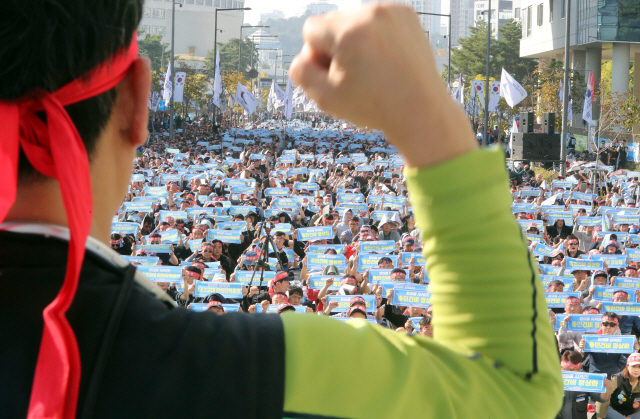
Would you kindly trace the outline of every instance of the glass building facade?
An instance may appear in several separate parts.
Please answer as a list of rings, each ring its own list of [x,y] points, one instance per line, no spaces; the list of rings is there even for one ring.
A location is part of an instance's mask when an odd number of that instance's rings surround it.
[[[598,41],[621,42],[640,42],[640,0],[577,0],[578,11],[577,38],[577,45]]]

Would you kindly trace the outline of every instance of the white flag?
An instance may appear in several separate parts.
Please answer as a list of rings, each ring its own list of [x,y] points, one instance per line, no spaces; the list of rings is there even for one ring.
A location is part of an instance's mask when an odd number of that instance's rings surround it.
[[[274,80],[274,86],[276,97],[275,108],[283,107],[285,103],[286,98],[286,94]]]
[[[167,105],[168,106],[171,99],[172,93],[172,81],[171,83],[172,75],[172,71],[171,66],[169,66],[165,78],[163,97],[163,99]]]
[[[276,85],[275,80],[273,80],[267,100],[267,108],[269,112],[271,112],[277,108],[276,104],[278,101],[278,97],[276,91]]]
[[[593,107],[592,105],[594,93],[594,76],[593,71],[590,75],[585,96],[583,112],[582,119],[588,123],[589,125],[593,125]]]
[[[515,106],[527,97],[527,93],[525,89],[503,68],[501,77],[500,86],[500,96],[504,97],[508,105],[513,108]]]
[[[257,100],[245,86],[238,82],[237,87],[235,98],[236,102],[240,106],[250,115],[254,112],[258,104]]]
[[[174,102],[181,103],[182,103],[184,99],[183,97],[186,78],[186,73],[184,72],[177,72],[176,75],[175,87],[174,98]]]
[[[478,101],[481,107],[484,109],[484,101],[485,97],[484,88],[484,84],[485,82],[481,80],[474,80],[472,83],[472,89],[476,92]]]
[[[489,101],[489,108],[488,108],[490,112],[496,112],[500,97],[500,82],[494,81],[491,82],[491,87]]]
[[[215,73],[213,89],[213,104],[219,108],[221,108],[220,96],[222,92],[222,81],[220,64],[220,60],[219,47],[217,47],[216,56],[215,69]]]
[[[285,96],[285,107],[284,111],[286,119],[290,119],[292,114],[293,108],[293,90],[291,84],[291,78],[289,77],[288,79]]]
[[[459,75],[458,84],[458,98],[457,102],[461,104],[464,104],[464,81],[462,77],[462,74]]]

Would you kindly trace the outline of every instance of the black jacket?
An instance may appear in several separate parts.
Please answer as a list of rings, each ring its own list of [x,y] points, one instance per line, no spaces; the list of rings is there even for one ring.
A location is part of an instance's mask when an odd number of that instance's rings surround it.
[[[200,313],[173,307],[158,299],[132,279],[135,269],[130,265],[126,268],[118,267],[89,251],[86,255],[76,296],[67,316],[76,336],[81,356],[82,372],[78,403],[77,418],[171,418],[190,417],[281,418],[284,400],[284,334],[280,317],[276,315],[249,316],[242,313],[231,313],[220,316],[210,313]],[[59,239],[30,234],[20,234],[2,231],[0,235],[0,272],[5,292],[21,298],[7,298],[0,307],[0,415],[4,418],[25,418],[27,411],[43,327],[42,311],[54,298],[63,281],[67,256],[67,243]],[[105,332],[110,324],[117,299],[121,302],[121,320],[114,324],[115,332],[112,345],[105,341]],[[106,349],[102,365],[99,361],[99,352]],[[95,404],[87,403],[95,395]]]

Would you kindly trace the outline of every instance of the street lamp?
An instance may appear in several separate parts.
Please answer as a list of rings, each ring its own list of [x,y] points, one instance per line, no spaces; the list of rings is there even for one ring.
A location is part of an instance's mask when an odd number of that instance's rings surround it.
[[[172,23],[171,46],[171,83],[172,89],[171,88],[170,106],[170,140],[173,141],[174,139],[174,103],[175,81],[175,70],[174,66],[175,50],[174,39],[175,41],[175,11],[176,1],[172,0]],[[180,2],[179,6],[182,8],[182,4]]]
[[[248,28],[270,28],[270,26],[255,25],[244,25],[240,27],[240,29],[239,50],[238,71],[239,74],[240,72],[241,50],[242,40],[242,33],[243,29]],[[251,57],[252,59],[252,55],[251,53]]]
[[[281,58],[282,67],[283,73],[283,84],[284,82],[284,62],[283,57],[295,57],[295,55],[290,54],[288,55],[281,55],[276,57],[276,70],[274,73],[274,77],[276,80],[276,84],[277,82],[277,58]]]
[[[446,17],[449,19],[448,30],[448,36],[447,34],[448,42],[448,84],[450,89],[451,83],[451,27],[451,14],[442,14],[423,12],[416,12],[417,14],[422,15],[437,16],[442,17]],[[429,37],[429,33],[427,36]]]
[[[218,11],[231,11],[240,10],[244,11],[247,10],[251,10],[251,8],[250,8],[244,7],[246,8],[217,8],[215,9],[214,38],[214,54],[216,53],[217,43],[217,32],[218,34],[217,21]],[[215,112],[214,114],[214,122],[216,117]],[[214,66],[215,66],[215,57],[214,59]],[[215,67],[214,67],[214,71],[215,71]]]

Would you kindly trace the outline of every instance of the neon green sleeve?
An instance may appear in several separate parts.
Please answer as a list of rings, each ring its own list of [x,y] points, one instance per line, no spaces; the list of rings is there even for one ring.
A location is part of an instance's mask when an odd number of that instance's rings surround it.
[[[511,200],[502,149],[478,150],[432,168],[406,171],[408,186],[424,246],[434,310],[434,339],[406,336],[378,326],[356,321],[345,323],[317,316],[292,314],[283,316],[285,335],[285,417],[297,417],[301,415],[356,418],[386,418],[412,416],[423,418],[471,418],[481,414],[492,419],[530,417],[553,418],[560,409],[563,389],[557,352],[542,287],[510,207]]]

